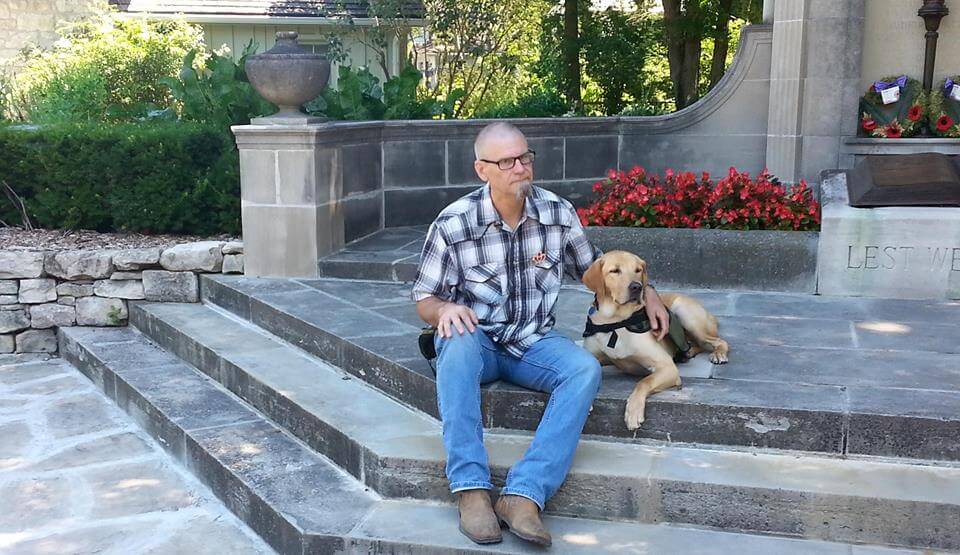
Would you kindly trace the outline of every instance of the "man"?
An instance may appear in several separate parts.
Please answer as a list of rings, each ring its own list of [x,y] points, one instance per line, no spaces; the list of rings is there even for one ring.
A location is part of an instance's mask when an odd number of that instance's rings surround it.
[[[600,382],[600,366],[594,357],[571,340],[553,331],[554,311],[564,268],[580,278],[599,254],[587,241],[575,210],[567,201],[548,191],[532,186],[534,154],[522,133],[510,123],[498,122],[485,127],[475,140],[475,172],[486,185],[445,208],[430,227],[412,292],[420,318],[437,328],[437,389],[450,489],[458,498],[461,531],[477,544],[501,542],[500,522],[520,538],[548,547],[552,539],[539,517],[545,503],[558,489],[569,470],[581,432]],[[552,394],[532,442],[522,459],[511,468],[495,508],[487,491],[493,489],[484,445],[480,403],[480,385],[500,378],[528,388]],[[653,291],[646,298],[652,324],[663,333],[668,329],[666,310]]]

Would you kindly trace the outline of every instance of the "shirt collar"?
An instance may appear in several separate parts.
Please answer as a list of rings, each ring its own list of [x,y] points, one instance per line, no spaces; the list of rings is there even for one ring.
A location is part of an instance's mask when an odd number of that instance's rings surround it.
[[[489,224],[502,222],[502,219],[493,204],[492,197],[489,184],[485,184],[481,190],[479,201],[479,209],[477,213],[477,224],[485,229]],[[535,189],[532,189],[531,193],[524,202],[524,217],[540,220],[540,212],[537,206],[538,201],[535,197]]]

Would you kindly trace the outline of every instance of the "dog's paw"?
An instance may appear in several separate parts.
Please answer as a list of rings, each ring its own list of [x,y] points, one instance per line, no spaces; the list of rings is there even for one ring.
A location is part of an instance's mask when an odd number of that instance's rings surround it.
[[[634,431],[640,428],[645,419],[645,399],[642,398],[636,399],[632,396],[627,402],[624,419],[627,429],[631,431]]]
[[[713,352],[710,356],[710,361],[714,364],[724,364],[728,362],[727,354],[723,353]]]

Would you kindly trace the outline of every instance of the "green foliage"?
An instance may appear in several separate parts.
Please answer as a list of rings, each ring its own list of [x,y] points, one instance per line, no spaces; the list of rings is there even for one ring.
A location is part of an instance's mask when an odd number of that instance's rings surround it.
[[[59,30],[60,38],[50,49],[26,51],[19,63],[20,67],[12,92],[13,104],[7,110],[34,123],[49,123],[71,121],[86,121],[131,120],[156,107],[169,107],[171,99],[165,87],[158,84],[161,77],[176,74],[181,59],[188,50],[202,43],[201,28],[173,20],[154,21],[121,18],[115,12],[105,12]]]
[[[337,88],[326,88],[319,98],[307,104],[305,108],[312,114],[325,116],[337,120],[427,119],[438,117],[452,117],[455,105],[462,95],[461,91],[455,91],[445,99],[430,98],[420,86],[422,75],[414,66],[406,66],[399,75],[390,78],[381,86],[378,78],[365,67],[357,69],[347,65],[340,65]]]
[[[229,55],[211,54],[204,60],[198,60],[198,50],[192,50],[184,55],[178,77],[165,77],[159,80],[170,92],[177,102],[176,109],[181,120],[213,124],[225,130],[231,125],[249,123],[251,118],[275,112],[276,108],[257,93],[249,82],[244,69],[246,59],[256,52],[258,46],[252,39],[246,46],[239,59],[235,61]]]
[[[642,11],[629,13],[609,8],[601,12],[587,12],[582,19],[582,50],[586,74],[600,86],[604,114],[617,114],[625,107],[627,94],[634,99],[644,98],[646,75],[636,69],[643,67],[650,46],[656,39],[656,34]]]
[[[40,227],[112,231],[126,230],[142,232],[207,234],[239,232],[239,181],[237,152],[221,129],[194,124],[153,122],[149,124],[68,124],[41,126],[0,126],[0,175],[24,199],[30,219]],[[0,205],[0,220],[20,221],[12,205]]]
[[[511,118],[534,117],[548,117],[564,115],[567,109],[563,96],[556,89],[536,86],[512,102],[508,102],[485,109],[476,113],[474,117],[479,118]]]
[[[448,98],[460,89],[462,93],[453,113],[454,117],[471,117],[477,112],[515,101],[537,80],[532,69],[539,55],[538,38],[541,20],[553,4],[553,0],[528,0],[520,2],[504,2],[500,0],[425,0],[424,5],[427,15],[425,28],[415,30],[414,62],[426,60],[436,73],[436,79],[431,81],[431,94],[440,98]]]

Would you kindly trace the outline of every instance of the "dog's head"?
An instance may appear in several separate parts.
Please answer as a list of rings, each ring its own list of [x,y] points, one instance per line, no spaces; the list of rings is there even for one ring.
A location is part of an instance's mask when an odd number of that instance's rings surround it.
[[[618,306],[629,305],[637,309],[644,304],[643,292],[648,283],[647,264],[643,259],[631,253],[624,251],[611,251],[598,258],[583,275],[583,283],[596,294],[598,303],[611,302]]]

